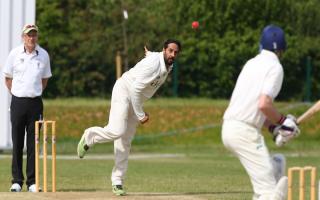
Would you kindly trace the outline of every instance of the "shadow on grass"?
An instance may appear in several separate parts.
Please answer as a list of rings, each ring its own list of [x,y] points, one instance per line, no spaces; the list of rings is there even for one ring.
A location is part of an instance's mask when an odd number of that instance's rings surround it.
[[[194,192],[176,193],[128,193],[127,196],[184,196],[189,195],[187,196],[198,195],[212,195],[229,194],[248,194],[253,193],[250,191],[229,191],[225,192]]]
[[[99,190],[91,188],[88,189],[88,188],[84,189],[60,189],[56,191],[59,192],[101,192]]]

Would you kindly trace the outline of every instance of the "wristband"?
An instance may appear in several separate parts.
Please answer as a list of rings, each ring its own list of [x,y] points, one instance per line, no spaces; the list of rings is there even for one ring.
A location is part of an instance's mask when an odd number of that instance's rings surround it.
[[[283,125],[283,123],[286,119],[287,118],[283,115],[281,115],[281,117],[277,123],[281,125],[282,123]]]

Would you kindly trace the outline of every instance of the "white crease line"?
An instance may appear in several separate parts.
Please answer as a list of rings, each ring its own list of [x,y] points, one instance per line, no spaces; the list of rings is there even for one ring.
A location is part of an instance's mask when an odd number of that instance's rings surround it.
[[[155,159],[156,158],[183,158],[187,156],[184,154],[131,154],[133,155],[129,155],[129,159],[132,160]],[[109,154],[105,155],[100,154],[96,155],[98,154],[89,155],[91,154],[87,155],[82,159],[87,160],[112,160],[114,159],[114,155]],[[74,160],[81,159],[76,155],[58,155],[57,154],[56,159],[61,160]],[[10,155],[0,155],[0,159],[10,158],[10,160],[12,156]],[[51,159],[51,155],[48,155],[47,158],[50,159]],[[25,154],[24,157],[25,158],[26,158]],[[42,156],[39,157],[42,158]]]

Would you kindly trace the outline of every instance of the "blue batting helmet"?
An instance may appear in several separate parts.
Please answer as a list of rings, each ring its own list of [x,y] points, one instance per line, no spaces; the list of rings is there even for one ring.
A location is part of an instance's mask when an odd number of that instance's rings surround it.
[[[260,41],[260,50],[263,49],[269,50],[272,51],[281,50],[285,50],[286,48],[286,42],[284,34],[284,32],[280,27],[273,25],[268,25],[263,29]]]

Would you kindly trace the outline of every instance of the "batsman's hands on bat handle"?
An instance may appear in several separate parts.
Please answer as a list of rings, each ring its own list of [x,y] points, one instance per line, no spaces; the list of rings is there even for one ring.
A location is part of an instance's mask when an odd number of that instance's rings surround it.
[[[293,131],[296,135],[297,137],[300,133],[300,129],[298,127],[296,118],[293,115],[289,114],[286,117],[286,118],[281,125],[283,125],[292,129],[293,129]]]
[[[276,145],[279,147],[283,146],[285,144],[293,138],[298,136],[300,133],[300,131],[297,127],[296,129],[294,128],[283,125],[271,125],[269,128],[269,130],[273,135],[274,136],[273,139],[274,140]]]
[[[149,119],[149,114],[147,113],[146,112],[144,118],[140,120],[141,125],[142,124],[145,124]]]

